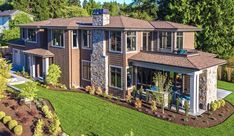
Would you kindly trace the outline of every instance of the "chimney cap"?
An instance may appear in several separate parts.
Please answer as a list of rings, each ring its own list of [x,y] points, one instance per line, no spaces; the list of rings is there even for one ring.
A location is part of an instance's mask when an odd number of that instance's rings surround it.
[[[92,15],[96,15],[109,14],[109,10],[107,9],[94,9]]]

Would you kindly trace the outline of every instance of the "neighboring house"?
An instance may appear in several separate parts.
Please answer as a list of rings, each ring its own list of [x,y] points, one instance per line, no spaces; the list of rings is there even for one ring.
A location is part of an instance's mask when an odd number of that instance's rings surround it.
[[[153,77],[155,72],[163,71],[169,74],[168,78],[172,79],[173,85],[174,97],[179,97],[190,101],[191,114],[199,113],[200,109],[206,110],[208,105],[212,101],[217,100],[217,67],[226,63],[224,60],[218,59],[212,54],[199,51],[194,49],[195,42],[194,33],[202,30],[196,27],[165,21],[154,21],[150,22],[123,16],[116,16],[110,17],[107,10],[95,10],[92,17],[78,17],[66,19],[60,18],[20,25],[21,31],[21,40],[9,42],[13,50],[13,65],[24,67],[30,74],[33,78],[43,80],[48,73],[48,66],[53,63],[59,65],[62,71],[61,82],[70,88],[74,87],[84,87],[88,85],[99,86],[103,88],[106,92],[115,96],[119,96],[124,97],[132,90],[133,86],[148,88],[152,85]]]
[[[14,16],[20,13],[24,13],[27,14],[27,13],[17,10],[8,10],[0,12],[0,35],[3,31],[4,30],[8,30],[9,28],[9,21],[15,18],[14,17]],[[33,20],[33,16],[28,14],[31,19]]]

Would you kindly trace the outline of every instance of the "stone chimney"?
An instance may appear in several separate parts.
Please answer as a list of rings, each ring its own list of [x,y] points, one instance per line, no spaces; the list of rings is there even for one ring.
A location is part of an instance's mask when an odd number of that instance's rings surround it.
[[[95,26],[103,26],[109,24],[110,20],[109,10],[107,9],[94,9],[92,15],[92,23],[93,21],[92,25]]]

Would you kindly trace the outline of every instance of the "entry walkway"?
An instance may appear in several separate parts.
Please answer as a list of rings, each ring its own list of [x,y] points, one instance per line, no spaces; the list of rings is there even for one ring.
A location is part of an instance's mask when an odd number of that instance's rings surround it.
[[[27,82],[30,81],[29,79],[19,76],[15,74],[14,75],[14,71],[11,71],[11,78],[7,80],[10,82],[8,82],[8,86],[17,85],[18,84],[22,84]]]

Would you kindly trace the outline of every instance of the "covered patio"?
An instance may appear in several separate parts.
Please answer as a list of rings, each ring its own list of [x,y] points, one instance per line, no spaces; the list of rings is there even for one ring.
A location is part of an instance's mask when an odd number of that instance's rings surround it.
[[[149,91],[153,92],[158,90],[154,86],[158,87],[153,82],[154,73],[163,72],[167,74],[167,78],[172,81],[172,88],[171,92],[173,104],[175,105],[175,101],[178,97],[181,101],[180,109],[183,109],[184,103],[186,101],[188,101],[190,106],[190,114],[195,115],[199,115],[204,111],[208,109],[209,103],[212,101],[217,100],[217,65],[226,63],[222,61],[213,57],[208,54],[199,54],[194,56],[184,55],[180,55],[161,53],[157,53],[141,52],[134,56],[129,59],[130,65],[133,66],[133,77],[134,85],[138,87],[138,88],[143,87],[145,91]],[[204,62],[200,63],[196,62],[202,60],[202,57]]]

